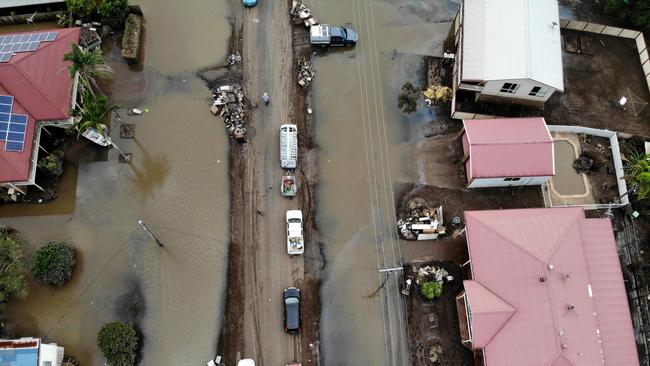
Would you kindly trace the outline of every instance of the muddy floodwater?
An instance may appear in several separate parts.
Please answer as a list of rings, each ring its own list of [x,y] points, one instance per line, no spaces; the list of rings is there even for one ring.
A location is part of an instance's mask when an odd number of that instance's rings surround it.
[[[117,128],[110,134],[120,149],[133,154],[132,165],[118,164],[118,152],[112,149],[106,161],[76,164],[67,163],[59,199],[43,205],[0,205],[0,223],[16,228],[28,242],[29,254],[48,240],[65,240],[75,245],[79,258],[73,279],[62,289],[50,289],[34,283],[30,284],[30,294],[25,300],[12,303],[8,312],[7,328],[17,334],[42,337],[61,344],[84,365],[102,365],[105,361],[96,346],[96,335],[103,324],[114,320],[135,321],[143,335],[142,365],[203,365],[214,356],[224,299],[229,212],[227,169],[228,142],[222,123],[209,113],[210,93],[194,72],[221,62],[225,59],[230,28],[228,18],[230,10],[225,0],[141,0],[130,2],[141,5],[146,21],[143,68],[136,72],[122,63],[117,47],[106,47],[106,60],[116,69],[115,78],[104,86],[112,101],[126,107],[140,107],[149,110],[141,116],[123,116],[126,122],[136,124],[136,140],[121,139]],[[161,249],[138,226],[138,219],[142,219],[165,246]],[[22,26],[6,30],[31,30],[30,26]]]
[[[576,150],[573,144],[566,140],[554,140],[555,161],[556,173],[552,179],[554,188],[558,194],[570,196],[573,195],[581,195],[586,193],[586,189],[583,174],[577,173],[573,167],[573,162],[576,158]]]
[[[409,365],[403,304],[398,294],[398,273],[380,274],[378,269],[389,269],[401,265],[400,242],[397,238],[395,224],[395,189],[399,184],[416,180],[416,171],[410,160],[414,145],[422,136],[415,136],[412,132],[417,124],[430,121],[435,118],[426,113],[405,117],[397,108],[398,91],[406,80],[421,86],[423,82],[423,55],[442,55],[442,44],[458,5],[449,1],[413,1],[330,0],[310,2],[313,12],[324,23],[347,24],[359,32],[360,42],[354,49],[331,50],[314,58],[317,75],[312,89],[320,167],[317,218],[318,228],[324,243],[326,264],[322,290],[321,345],[326,365]]]

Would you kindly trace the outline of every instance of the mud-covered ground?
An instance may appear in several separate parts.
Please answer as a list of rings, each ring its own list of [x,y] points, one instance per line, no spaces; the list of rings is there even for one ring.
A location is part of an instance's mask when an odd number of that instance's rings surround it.
[[[413,365],[418,366],[470,366],[474,364],[473,353],[467,348],[462,345],[459,327],[459,322],[456,304],[456,296],[463,291],[462,281],[463,277],[462,269],[458,264],[447,261],[433,261],[427,262],[417,261],[407,264],[405,268],[407,274],[414,275],[416,268],[429,265],[444,268],[455,280],[444,284],[441,297],[430,301],[426,299],[420,294],[417,286],[412,287],[411,294],[407,299],[407,305],[409,336],[409,343]],[[441,347],[443,351],[439,354],[438,362],[431,362],[431,348],[437,346]]]
[[[310,49],[304,41],[306,29],[288,27],[288,5],[279,2],[264,8],[241,9],[240,1],[232,0],[234,33],[231,40],[231,52],[240,52],[243,57],[242,67],[225,71],[205,70],[204,77],[213,86],[229,81],[242,83],[250,102],[251,110],[247,143],[241,144],[231,141],[229,157],[231,185],[231,239],[229,247],[227,296],[224,321],[217,353],[223,356],[225,364],[234,364],[238,358],[251,357],[261,364],[296,361],[306,365],[316,365],[319,361],[318,338],[320,301],[319,296],[320,274],[322,263],[319,240],[315,224],[315,198],[317,163],[314,150],[312,121],[306,116],[308,94],[299,87],[293,78],[296,66],[293,60],[309,55]],[[281,197],[276,201],[271,195],[280,195],[273,188],[275,181],[267,181],[269,171],[275,172],[277,163],[277,129],[271,127],[287,121],[297,124],[299,132],[299,168],[295,171],[299,184],[298,196],[291,200]],[[302,331],[299,336],[282,335],[280,290],[268,297],[261,293],[275,287],[283,288],[289,285],[301,288],[303,300],[301,310]],[[304,256],[289,257],[281,246],[284,235],[284,208],[302,209],[306,247]],[[261,33],[256,26],[260,25],[282,27],[277,36],[282,37],[265,46],[268,51],[256,52]],[[264,107],[258,100],[263,89],[268,90],[272,100],[269,107]],[[265,73],[266,68],[278,64],[277,75]],[[280,53],[288,45],[290,55]]]

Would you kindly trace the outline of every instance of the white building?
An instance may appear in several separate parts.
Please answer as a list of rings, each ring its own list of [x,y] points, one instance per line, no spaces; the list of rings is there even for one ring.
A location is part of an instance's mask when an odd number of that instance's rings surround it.
[[[12,340],[0,339],[0,365],[5,366],[61,366],[64,358],[64,348],[54,344],[46,344],[41,342],[41,339],[28,337]]]
[[[525,105],[542,106],[554,92],[564,90],[558,0],[463,0],[459,11],[453,23],[456,49],[453,82],[454,92],[463,91],[474,93],[478,101],[510,102]]]

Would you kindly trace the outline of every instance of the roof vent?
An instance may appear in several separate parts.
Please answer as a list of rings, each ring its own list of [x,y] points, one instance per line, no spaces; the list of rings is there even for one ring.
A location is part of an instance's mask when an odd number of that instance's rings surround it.
[[[560,274],[560,278],[564,281],[565,281],[570,278],[571,278],[571,273],[564,273],[564,272]]]
[[[562,344],[561,347],[563,349],[567,349],[568,347],[568,345],[566,344]]]
[[[549,271],[552,271],[554,269],[554,265],[550,264],[547,266],[547,267]]]
[[[539,277],[539,282],[542,283],[546,282],[547,278],[546,276],[541,276],[543,277]]]

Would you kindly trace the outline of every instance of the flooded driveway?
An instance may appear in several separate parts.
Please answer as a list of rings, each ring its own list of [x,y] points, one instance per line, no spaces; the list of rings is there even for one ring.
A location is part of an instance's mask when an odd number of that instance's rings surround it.
[[[143,333],[142,365],[202,365],[214,355],[224,299],[229,213],[227,162],[228,142],[221,122],[209,114],[210,92],[194,74],[197,69],[221,63],[225,56],[230,29],[227,17],[230,11],[225,0],[205,1],[141,0],[132,2],[141,5],[146,21],[144,63],[141,71],[131,71],[122,62],[117,49],[111,49],[105,57],[117,72],[108,90],[111,100],[126,107],[145,107],[150,111],[141,116],[123,117],[137,127],[135,140],[120,139],[117,128],[110,135],[122,150],[133,154],[133,164],[119,164],[117,151],[111,149],[107,160],[78,165],[68,164],[60,197],[54,202],[38,206],[0,206],[0,222],[19,230],[32,251],[49,240],[67,240],[78,249],[79,259],[72,282],[59,291],[31,283],[31,292],[26,300],[12,303],[9,309],[7,326],[19,335],[42,335],[48,340],[61,344],[84,365],[101,365],[105,361],[96,347],[96,335],[102,325],[113,320],[135,320]],[[138,227],[138,219],[143,220],[166,246],[161,249]]]
[[[320,171],[317,219],[319,231],[325,244],[326,266],[322,289],[321,343],[326,365],[410,365],[403,303],[399,295],[400,273],[389,269],[401,266],[400,242],[397,238],[395,224],[395,189],[398,184],[416,180],[417,175],[411,161],[414,145],[422,136],[412,136],[411,130],[417,122],[411,122],[397,110],[397,96],[402,85],[407,79],[417,85],[423,83],[422,58],[417,55],[441,55],[443,42],[458,5],[450,1],[429,1],[331,0],[310,2],[314,13],[323,23],[350,24],[360,35],[359,44],[353,50],[331,51],[314,59],[317,75],[313,88],[314,113],[317,127],[316,140],[321,152],[319,157]]]

